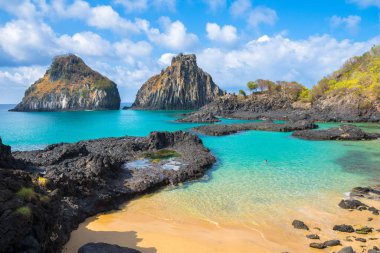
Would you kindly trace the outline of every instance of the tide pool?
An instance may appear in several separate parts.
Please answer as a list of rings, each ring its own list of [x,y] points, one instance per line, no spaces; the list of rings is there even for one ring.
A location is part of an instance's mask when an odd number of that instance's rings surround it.
[[[255,131],[250,131],[224,137],[212,137],[200,136],[206,145],[219,160],[203,179],[176,187],[169,187],[149,197],[151,201],[143,207],[164,210],[167,215],[185,215],[195,219],[206,220],[220,224],[243,224],[260,223],[264,217],[280,216],[287,212],[301,207],[306,203],[316,208],[322,207],[333,196],[341,196],[355,186],[377,184],[380,180],[380,141],[353,142],[309,141],[292,138],[290,133],[282,133]],[[176,123],[175,119],[185,112],[177,111],[100,111],[25,113],[7,112],[13,105],[0,105],[0,134],[4,143],[12,146],[13,150],[29,150],[60,142],[73,142],[81,140],[105,137],[132,136],[145,136],[152,131],[188,130],[199,124]],[[362,127],[380,133],[380,124],[361,124]],[[320,125],[324,128],[338,125],[329,123]],[[224,123],[240,122],[235,120],[223,120]]]

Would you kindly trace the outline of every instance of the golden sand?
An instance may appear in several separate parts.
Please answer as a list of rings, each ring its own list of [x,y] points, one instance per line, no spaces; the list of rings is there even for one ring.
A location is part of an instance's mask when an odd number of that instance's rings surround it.
[[[339,198],[334,199],[325,205],[331,210],[332,204],[334,212],[319,210],[306,206],[291,211],[285,210],[282,217],[271,217],[270,213],[265,214],[259,213],[254,222],[247,222],[240,224],[221,223],[199,219],[189,216],[170,213],[170,207],[163,209],[150,208],[154,205],[154,198],[144,197],[133,201],[126,205],[122,210],[96,216],[88,219],[80,225],[78,229],[72,233],[71,239],[66,246],[66,253],[76,253],[80,246],[89,242],[104,242],[137,249],[144,253],[205,253],[216,252],[220,253],[247,252],[273,253],[278,252],[335,252],[344,246],[353,246],[358,253],[362,252],[364,244],[367,250],[376,245],[380,245],[380,240],[369,240],[369,238],[377,238],[380,234],[376,231],[367,235],[351,234],[338,232],[331,229],[337,224],[349,224],[355,226],[368,226],[376,229],[380,228],[380,218],[367,211],[350,211],[341,209],[337,205]],[[312,242],[322,242],[334,239],[340,239],[343,246],[332,247],[322,250],[313,249],[308,246]],[[310,231],[293,229],[291,222],[295,219],[302,220],[310,227]],[[306,235],[312,233],[320,235],[321,240],[306,239]],[[356,242],[354,237],[367,238],[367,243]],[[365,203],[380,208],[379,202]],[[369,217],[374,219],[368,222]],[[351,238],[352,242],[346,241]]]

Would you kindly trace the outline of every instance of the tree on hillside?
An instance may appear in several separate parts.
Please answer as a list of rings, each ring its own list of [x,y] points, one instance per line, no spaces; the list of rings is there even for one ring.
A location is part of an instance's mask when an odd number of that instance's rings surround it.
[[[241,95],[245,97],[246,97],[246,94],[244,90],[239,90],[239,95]]]
[[[252,92],[257,90],[258,88],[258,84],[254,83],[256,82],[250,81],[247,83],[247,88]]]
[[[277,89],[277,85],[273,82],[269,80],[258,79],[257,81],[256,79],[256,84],[257,84],[259,89],[261,90],[259,91],[273,91]]]

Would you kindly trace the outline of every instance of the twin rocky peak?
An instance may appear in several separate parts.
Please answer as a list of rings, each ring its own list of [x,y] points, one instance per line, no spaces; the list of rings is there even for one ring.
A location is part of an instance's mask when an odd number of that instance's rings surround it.
[[[116,110],[120,108],[120,96],[116,84],[104,76],[88,67],[81,58],[71,54],[62,56],[55,57],[50,67],[42,78],[35,82],[32,86],[28,88],[23,99],[12,111],[59,111],[82,110]],[[225,94],[213,81],[211,76],[198,67],[195,55],[184,55],[180,54],[173,58],[171,65],[164,70],[159,74],[152,77],[142,86],[138,92],[132,108],[140,109],[161,110],[197,109],[219,97]]]

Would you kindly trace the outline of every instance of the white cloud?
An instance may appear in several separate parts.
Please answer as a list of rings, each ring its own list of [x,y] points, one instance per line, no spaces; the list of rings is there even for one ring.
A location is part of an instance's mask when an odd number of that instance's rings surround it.
[[[162,54],[158,61],[158,64],[162,66],[167,66],[171,64],[172,58],[176,56],[176,54],[170,53],[164,53],[166,54]]]
[[[24,93],[28,86],[35,82],[37,80],[44,74],[46,70],[46,66],[42,67],[43,66],[31,66],[27,67],[2,68],[0,68],[0,94],[7,94],[0,96],[0,104],[14,103],[20,99],[20,95],[24,94]]]
[[[344,26],[347,30],[348,32],[352,33],[356,33],[359,28],[359,25],[361,21],[361,17],[359,16],[354,15],[350,15],[346,17],[340,17],[335,15],[330,18],[330,23],[333,28],[339,28],[340,26]]]
[[[251,2],[250,0],[237,0],[233,2],[230,8],[230,12],[233,16],[238,17],[245,14],[250,11],[252,7]]]
[[[137,22],[140,28],[145,31],[149,39],[153,42],[166,48],[177,50],[183,50],[191,47],[198,41],[198,37],[194,34],[190,33],[187,33],[187,30],[183,23],[178,20],[173,22],[167,17],[161,17],[160,21],[163,31],[163,32],[156,28],[150,28],[150,23],[144,20],[140,20]]]
[[[380,0],[349,0],[349,2],[359,5],[361,7],[365,7],[374,6],[380,8]]]
[[[226,25],[222,27],[215,23],[207,23],[206,27],[207,35],[207,36],[210,40],[230,44],[228,43],[232,43],[236,41],[238,37],[237,34],[237,30],[234,26],[228,25]]]
[[[214,80],[224,88],[237,90],[244,87],[247,81],[261,78],[275,80],[299,81],[310,87],[315,84],[324,76],[329,74],[340,67],[348,58],[356,55],[360,55],[364,52],[370,49],[372,45],[380,43],[380,36],[364,42],[352,42],[348,40],[338,41],[329,35],[317,36],[313,36],[305,40],[292,40],[281,35],[273,37],[263,36],[244,45],[234,50],[225,50],[218,48],[207,48],[198,53],[198,59],[200,66],[213,75]]]
[[[224,8],[226,5],[226,0],[203,0],[209,7],[212,11],[215,11],[221,8]]]
[[[52,4],[52,10],[53,15],[57,15],[58,17],[63,18],[79,19],[85,21],[89,26],[94,27],[100,29],[107,29],[112,30],[116,32],[126,34],[131,32],[134,33],[140,32],[138,28],[132,21],[121,17],[111,6],[107,5],[100,5],[95,7],[91,7],[87,1],[81,0],[75,0],[71,5],[66,5],[66,2],[63,0],[55,0]]]
[[[59,46],[63,48],[67,52],[78,54],[84,56],[104,56],[112,52],[111,48],[111,44],[100,36],[92,32],[80,32],[82,33],[77,33],[72,36],[66,35],[61,36],[58,40]]]
[[[27,62],[34,61],[46,55],[51,55],[60,52],[54,48],[55,41],[55,34],[51,28],[51,27],[44,23],[40,22],[40,23],[22,20],[15,20],[7,23],[4,26],[0,27],[0,49],[7,57],[9,61],[18,62]]]
[[[252,10],[249,15],[248,22],[250,26],[255,28],[262,24],[272,25],[273,26],[276,22],[278,18],[276,11],[272,9],[266,7],[260,6],[262,7],[257,7]]]

